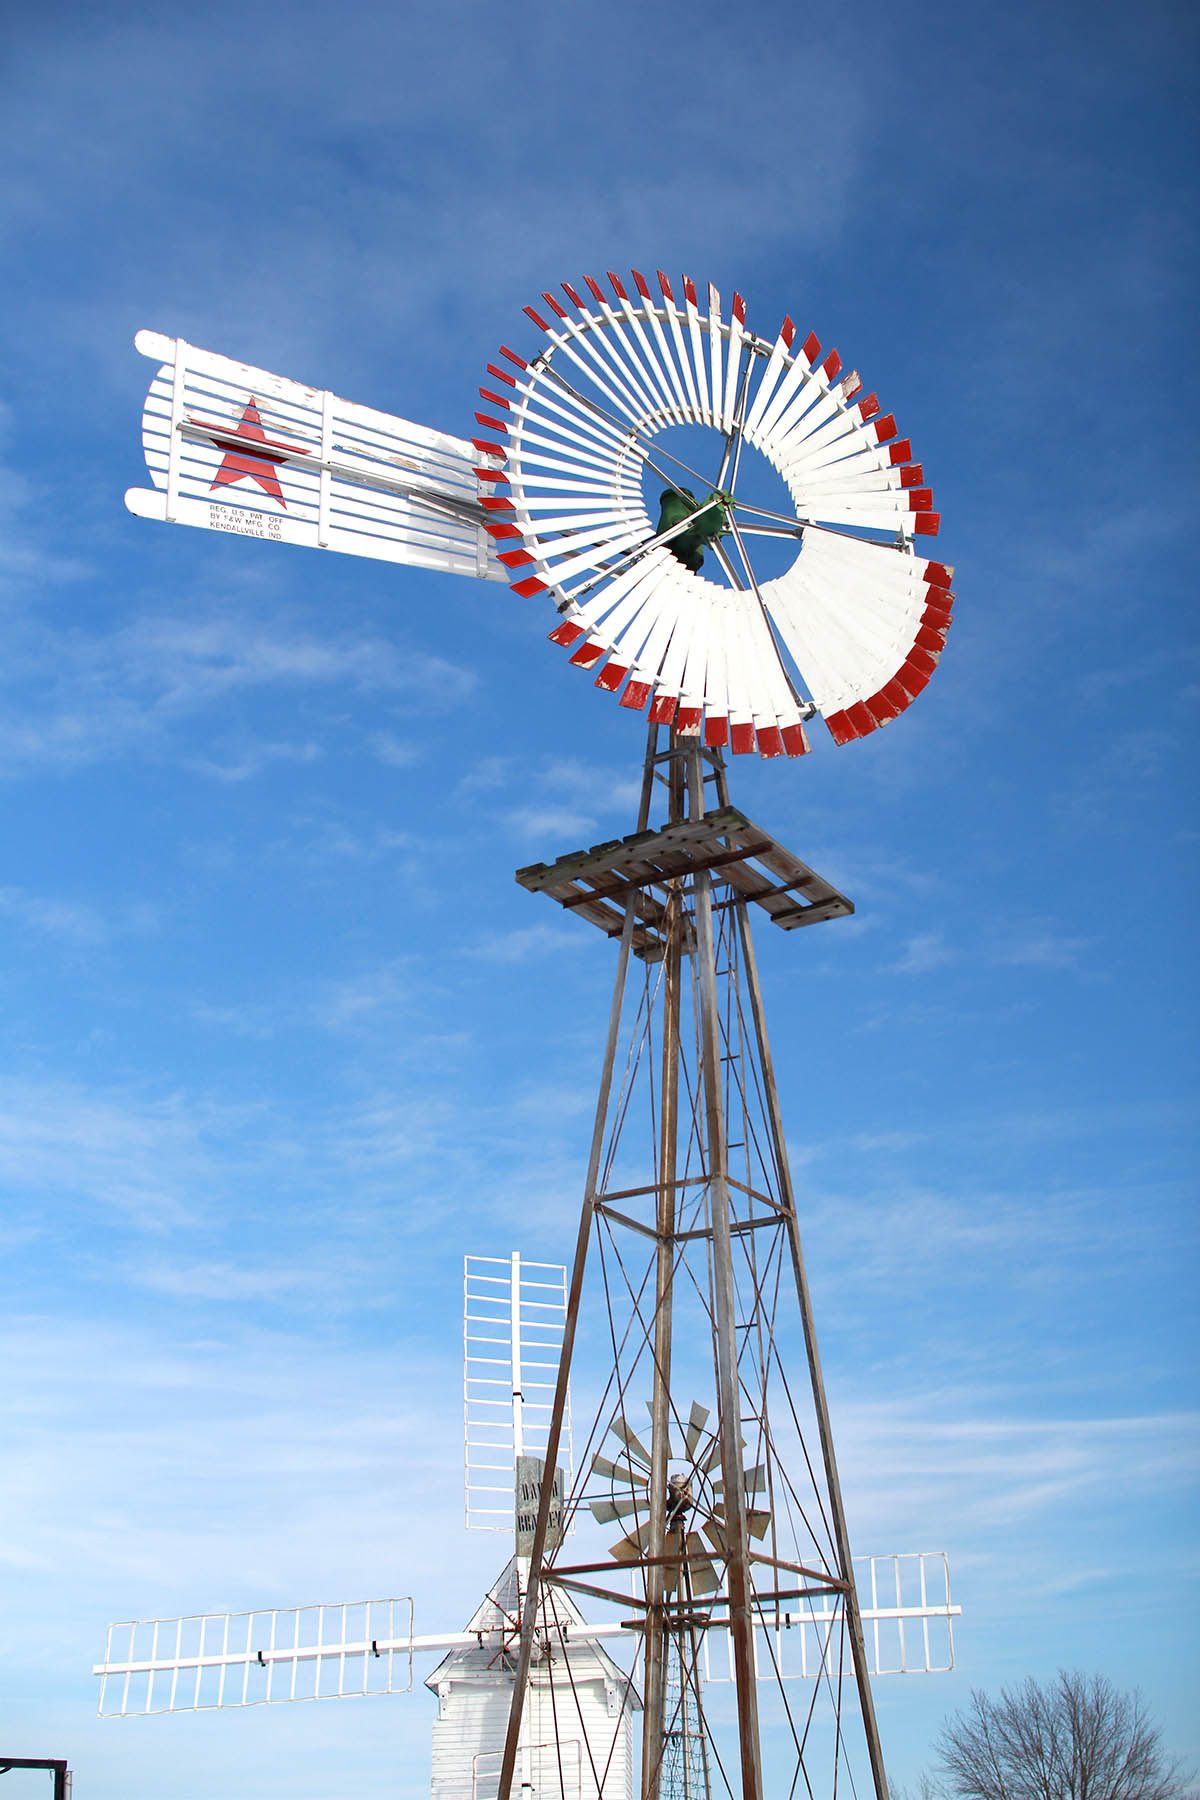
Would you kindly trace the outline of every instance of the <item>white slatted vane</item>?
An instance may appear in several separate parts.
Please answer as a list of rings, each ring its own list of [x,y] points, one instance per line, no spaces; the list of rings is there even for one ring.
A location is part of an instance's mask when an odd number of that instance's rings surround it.
[[[464,1258],[464,1432],[465,1520],[468,1530],[514,1531],[515,1478],[518,1458],[541,1457],[546,1444],[566,1316],[566,1267],[528,1261],[515,1252],[505,1259],[469,1255]],[[569,1490],[572,1467],[570,1400],[568,1395],[561,1451],[566,1467],[565,1491]]]
[[[100,1716],[143,1716],[154,1713],[224,1709],[266,1704],[403,1692],[412,1688],[412,1599],[388,1599],[119,1623],[108,1627],[104,1662],[92,1671],[100,1677]]]
[[[951,1600],[947,1558],[940,1553],[908,1553],[854,1558],[868,1670],[873,1675],[944,1673],[954,1669],[953,1621],[962,1611]],[[774,1612],[756,1627],[755,1661],[757,1677],[768,1680],[837,1679],[842,1612],[840,1603],[824,1598],[795,1602]],[[703,1675],[710,1682],[732,1682],[734,1678],[730,1635],[709,1628],[703,1643]]]
[[[940,654],[952,613],[951,568],[915,553],[914,539],[940,530],[930,491],[894,421],[812,334],[801,344],[789,318],[772,342],[745,330],[745,302],[735,293],[728,320],[711,285],[703,307],[691,278],[683,277],[681,303],[660,271],[657,292],[634,270],[635,298],[610,271],[611,296],[590,276],[586,301],[570,283],[561,284],[569,306],[547,291],[542,310],[524,308],[547,341],[529,360],[504,345],[481,391],[478,477],[497,491],[489,528],[519,596],[548,593],[561,617],[550,638],[627,707],[738,753],[802,755],[809,747],[803,723],[819,711],[839,744],[892,721],[926,685]],[[758,451],[782,477],[792,510],[778,513],[738,496],[742,446]],[[702,474],[655,440],[677,425],[707,426],[715,434],[711,469]],[[749,547],[765,536],[796,544],[790,567],[767,580],[756,577]],[[664,485],[662,516],[652,522],[643,490],[649,475]],[[720,578],[697,572],[708,550]]]
[[[471,443],[151,331],[137,333],[136,348],[158,364],[143,411],[143,447],[153,487],[129,489],[125,505],[138,516],[496,580],[505,578],[485,528],[491,496],[473,471],[479,457]]]

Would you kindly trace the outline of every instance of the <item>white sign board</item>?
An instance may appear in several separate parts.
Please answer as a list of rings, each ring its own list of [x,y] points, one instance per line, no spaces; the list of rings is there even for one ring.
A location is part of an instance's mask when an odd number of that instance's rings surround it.
[[[516,1555],[528,1557],[532,1552],[542,1484],[546,1466],[544,1458],[522,1454],[516,1461]],[[563,1474],[560,1467],[555,1473],[545,1548],[551,1552],[563,1543]]]
[[[498,580],[508,579],[488,530],[490,490],[475,471],[493,459],[470,443],[154,332],[139,331],[135,348],[158,363],[143,411],[143,444],[152,487],[129,489],[125,505],[138,516]]]

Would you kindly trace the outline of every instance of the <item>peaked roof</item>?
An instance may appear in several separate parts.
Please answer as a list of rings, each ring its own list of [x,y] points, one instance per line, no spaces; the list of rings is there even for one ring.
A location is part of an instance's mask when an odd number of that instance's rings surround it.
[[[513,1555],[489,1589],[464,1629],[469,1632],[490,1632],[518,1624],[528,1562]],[[451,1650],[424,1681],[432,1692],[449,1679],[489,1678],[498,1683],[508,1682],[514,1664],[493,1644],[477,1644]],[[629,1676],[599,1643],[572,1641],[568,1633],[567,1656],[575,1680],[600,1677],[625,1686]],[[555,1604],[560,1622],[584,1626],[587,1621],[565,1589],[555,1589]],[[635,1691],[630,1687],[626,1703],[637,1711],[642,1707]],[[561,1661],[562,1645],[557,1645],[557,1657]]]

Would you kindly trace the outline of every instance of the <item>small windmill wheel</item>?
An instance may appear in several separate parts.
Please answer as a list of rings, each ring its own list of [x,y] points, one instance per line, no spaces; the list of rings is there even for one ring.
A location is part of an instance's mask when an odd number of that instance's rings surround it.
[[[589,276],[590,304],[564,282],[569,309],[547,291],[544,312],[524,308],[549,342],[531,361],[504,345],[480,393],[489,410],[475,414],[488,436],[472,440],[486,462],[475,472],[496,490],[483,503],[517,594],[549,593],[561,617],[550,637],[626,707],[737,753],[804,755],[809,746],[803,722],[819,712],[840,744],[894,719],[929,682],[950,624],[952,569],[914,554],[913,538],[940,528],[921,466],[874,395],[810,334],[802,343],[788,318],[773,343],[745,329],[746,303],[735,293],[728,319],[711,284],[703,310],[692,279],[683,277],[681,305],[661,271],[658,296],[636,270],[634,299],[610,271],[611,297]],[[746,448],[764,458],[782,482],[780,504],[766,508],[742,486]],[[707,427],[714,439],[707,471],[673,452],[664,436],[674,427]],[[754,562],[767,539],[793,550],[783,571],[761,579]]]
[[[712,1472],[719,1467],[721,1451],[719,1438],[705,1429],[710,1410],[693,1401],[683,1436],[682,1453],[676,1456],[668,1445],[668,1463],[685,1465],[670,1471],[666,1504],[666,1528],[671,1549],[683,1551],[684,1564],[668,1569],[663,1586],[668,1594],[675,1590],[684,1571],[692,1595],[717,1593],[722,1583],[717,1565],[727,1558],[722,1478]],[[600,1524],[632,1517],[635,1523],[623,1539],[609,1550],[618,1562],[634,1563],[649,1554],[650,1528],[649,1522],[651,1454],[620,1414],[608,1428],[617,1460],[599,1452],[593,1459],[590,1471],[610,1483],[610,1497],[588,1502],[594,1516]],[[770,1511],[750,1507],[746,1513],[748,1533],[757,1540],[765,1536],[770,1524]],[[766,1466],[760,1465],[743,1471],[743,1485],[748,1495],[766,1488]]]

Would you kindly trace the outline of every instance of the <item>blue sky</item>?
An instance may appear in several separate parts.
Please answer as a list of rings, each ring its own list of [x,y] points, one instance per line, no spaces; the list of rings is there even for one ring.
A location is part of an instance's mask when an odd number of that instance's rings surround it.
[[[566,1259],[573,1239],[613,956],[601,939],[514,887],[513,868],[630,828],[642,731],[543,642],[550,620],[498,587],[135,522],[120,497],[143,479],[138,424],[149,366],[131,347],[145,325],[466,436],[482,366],[543,286],[593,270],[661,267],[741,289],[762,332],[789,312],[877,387],[932,479],[960,602],[938,676],[895,728],[798,764],[736,767],[738,803],[854,896],[856,918],[760,946],[853,1533],[860,1550],[947,1548],[964,1613],[954,1676],[879,1684],[880,1721],[894,1778],[915,1782],[941,1719],[979,1687],[1077,1666],[1141,1688],[1175,1751],[1196,1761],[1196,1512],[1194,758],[1199,693],[1192,562],[1195,241],[1186,100],[1196,74],[1195,23],[1182,6],[712,6],[323,7],[301,4],[7,8],[0,24],[5,262],[0,441],[0,1243],[2,1258],[0,1748],[71,1758],[88,1800],[335,1800],[381,1772],[398,1798],[428,1792],[429,1697],[123,1725],[96,1722],[90,1670],[110,1618],[411,1591],[420,1629],[465,1621],[502,1547],[460,1532],[459,1294],[464,1250]]]

